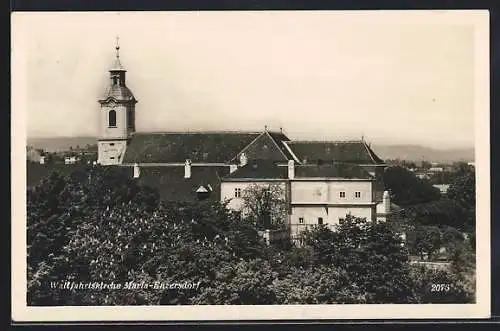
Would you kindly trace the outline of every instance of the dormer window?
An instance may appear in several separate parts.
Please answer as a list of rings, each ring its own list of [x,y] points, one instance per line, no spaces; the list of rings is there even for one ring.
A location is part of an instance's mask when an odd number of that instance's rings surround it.
[[[111,129],[112,128],[116,127],[116,111],[114,110],[110,110],[108,116],[108,125]]]

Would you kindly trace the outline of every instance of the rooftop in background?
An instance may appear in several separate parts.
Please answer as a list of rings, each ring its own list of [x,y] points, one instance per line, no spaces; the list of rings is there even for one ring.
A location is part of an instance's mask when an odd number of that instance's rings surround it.
[[[127,149],[123,162],[126,163],[160,163],[183,162],[188,158],[194,163],[198,162],[213,163],[225,163],[235,156],[239,152],[261,134],[252,132],[186,132],[182,133],[178,132],[158,132],[154,133],[135,133]]]
[[[376,155],[368,144],[362,140],[358,141],[295,141],[287,142],[287,144],[293,151],[302,163],[309,163],[328,162],[332,161],[344,163],[349,163],[382,164],[385,162]]]

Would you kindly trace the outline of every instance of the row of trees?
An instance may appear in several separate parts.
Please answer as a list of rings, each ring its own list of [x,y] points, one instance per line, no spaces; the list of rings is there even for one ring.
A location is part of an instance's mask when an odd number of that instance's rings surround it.
[[[54,173],[28,192],[28,305],[166,305],[189,304],[274,304],[471,302],[475,300],[469,269],[458,272],[420,269],[408,263],[408,253],[399,236],[389,225],[369,222],[349,216],[335,231],[321,225],[304,233],[305,246],[285,250],[266,245],[259,235],[256,227],[218,202],[172,203],[166,204],[161,202],[156,191],[139,185],[118,170],[105,167],[91,167],[85,171],[75,172],[70,177]],[[90,281],[124,283],[130,281],[149,284],[159,281],[164,283],[181,282],[202,283],[198,289],[72,290],[50,286],[59,281]],[[447,293],[432,293],[430,285],[437,282],[453,284]]]

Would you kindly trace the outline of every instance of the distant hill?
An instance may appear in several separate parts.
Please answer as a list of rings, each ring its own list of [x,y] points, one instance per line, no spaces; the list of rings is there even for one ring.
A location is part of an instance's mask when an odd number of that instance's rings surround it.
[[[430,162],[441,162],[446,163],[462,161],[469,162],[474,162],[474,148],[446,149],[436,149],[418,145],[384,145],[372,144],[372,148],[379,157],[383,159],[398,159],[412,161],[420,161],[424,160]]]
[[[392,145],[372,144],[372,148],[377,155],[383,159],[397,159],[412,161],[420,161],[439,162],[474,161],[474,148],[452,149],[435,149],[419,145]],[[48,152],[69,150],[71,145],[74,149],[78,146],[83,147],[90,143],[92,145],[97,143],[97,137],[64,137],[62,138],[28,138],[28,145],[38,149],[43,149]]]
[[[70,147],[76,148],[77,146],[84,147],[88,144],[93,145],[97,144],[97,137],[59,137],[55,138],[27,138],[27,145],[33,147],[37,149],[42,149],[47,152],[54,152],[65,151],[70,149]]]

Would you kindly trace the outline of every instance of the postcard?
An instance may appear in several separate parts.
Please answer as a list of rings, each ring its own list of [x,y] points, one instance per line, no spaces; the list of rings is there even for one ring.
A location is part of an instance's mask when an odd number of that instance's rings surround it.
[[[152,321],[259,321],[488,318],[490,312],[489,25],[488,11],[428,11],[273,11],[97,12],[16,12],[12,13],[12,317],[15,322]]]

